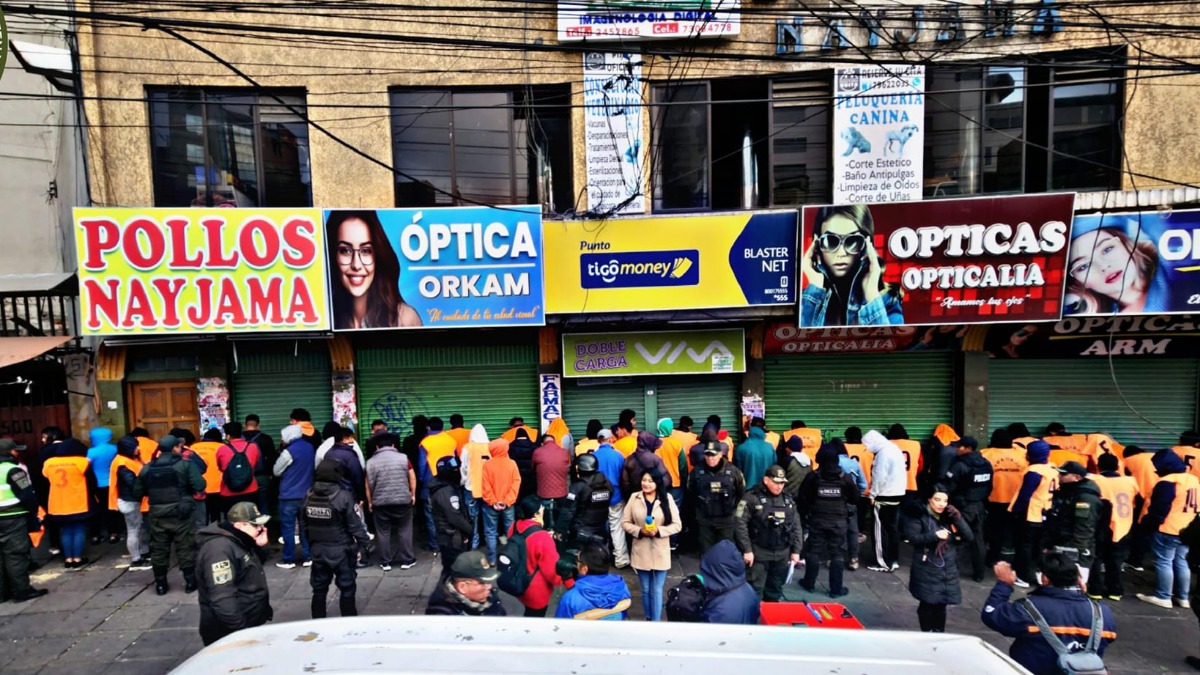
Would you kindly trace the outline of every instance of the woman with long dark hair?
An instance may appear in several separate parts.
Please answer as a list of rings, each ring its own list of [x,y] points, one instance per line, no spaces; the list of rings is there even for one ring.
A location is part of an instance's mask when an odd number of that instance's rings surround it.
[[[395,252],[389,244],[377,214],[370,210],[341,210],[330,212],[326,223],[330,265],[333,270],[333,309],[335,329],[356,329],[402,327],[419,327],[423,323],[416,310],[405,302],[399,290],[400,265]]]
[[[945,632],[947,605],[961,604],[961,591],[955,551],[955,540],[972,541],[974,535],[956,508],[950,505],[946,487],[938,486],[926,504],[912,504],[906,514],[903,527],[905,539],[913,545],[914,556],[910,574],[909,591],[919,602],[917,613],[921,630],[925,632]]]
[[[655,621],[661,620],[663,603],[663,590],[667,573],[671,568],[670,536],[680,533],[682,525],[678,510],[661,480],[655,478],[650,472],[643,472],[640,479],[640,490],[631,495],[625,509],[622,527],[633,539],[631,550],[631,566],[637,573],[640,584],[645,619]]]

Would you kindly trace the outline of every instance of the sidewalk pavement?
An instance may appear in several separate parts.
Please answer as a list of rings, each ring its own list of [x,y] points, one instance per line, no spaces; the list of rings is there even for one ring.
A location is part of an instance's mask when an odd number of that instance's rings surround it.
[[[33,575],[34,585],[51,590],[47,596],[26,603],[0,603],[0,671],[8,675],[40,674],[76,674],[84,667],[90,674],[162,675],[202,648],[197,629],[199,612],[195,594],[184,594],[180,572],[172,571],[170,594],[156,596],[151,571],[128,572],[122,545],[101,545],[88,552],[100,558],[85,569],[66,572],[56,558]],[[1137,601],[1132,594],[1149,590],[1154,575],[1151,571],[1126,574],[1128,597],[1115,605],[1119,638],[1109,649],[1106,660],[1111,672],[1132,675],[1194,672],[1182,661],[1186,654],[1200,655],[1200,631],[1191,610],[1165,610]],[[359,571],[357,595],[361,615],[422,614],[440,571],[440,560],[422,550],[417,567],[383,573],[376,565]],[[845,575],[851,594],[841,600],[868,628],[917,630],[916,603],[907,592],[908,568],[904,557],[898,574],[872,572],[864,569]],[[280,570],[274,565],[277,555],[265,564],[276,622],[310,619],[309,569]],[[977,635],[1006,651],[1009,641],[987,630],[979,621],[979,611],[993,583],[977,584],[964,577],[962,584],[964,605],[950,608],[947,627],[950,632]],[[666,584],[668,589],[699,566],[696,556],[678,556]],[[630,619],[643,620],[636,575],[626,569],[623,574],[634,596]],[[823,593],[807,594],[793,583],[785,591],[788,600],[828,601]],[[522,611],[514,598],[501,594],[511,616]],[[330,589],[329,615],[338,615],[336,590]],[[824,590],[827,573],[823,570],[817,591]]]

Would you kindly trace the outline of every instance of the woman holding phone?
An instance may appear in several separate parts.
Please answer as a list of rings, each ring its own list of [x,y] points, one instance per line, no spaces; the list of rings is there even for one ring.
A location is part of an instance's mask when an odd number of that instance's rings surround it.
[[[904,324],[900,295],[886,287],[882,280],[883,265],[873,244],[874,224],[869,208],[865,205],[828,206],[818,209],[813,229],[814,237],[802,256],[802,272],[807,283],[801,297],[801,326],[806,327]]]

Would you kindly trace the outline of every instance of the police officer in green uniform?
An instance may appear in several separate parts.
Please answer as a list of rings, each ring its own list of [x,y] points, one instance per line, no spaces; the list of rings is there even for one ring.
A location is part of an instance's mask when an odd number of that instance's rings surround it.
[[[181,455],[182,440],[168,434],[159,440],[155,458],[143,467],[135,482],[135,495],[138,499],[148,495],[150,527],[150,553],[157,595],[165,595],[169,590],[167,575],[170,565],[172,544],[185,582],[185,592],[191,593],[197,589],[194,571],[195,537],[195,523],[192,516],[194,505],[193,495],[205,491],[205,480],[195,463],[185,460]]]
[[[703,449],[703,464],[696,467],[689,478],[689,492],[696,505],[696,518],[701,555],[721,540],[735,540],[735,511],[745,492],[745,480],[740,470],[725,460],[722,445],[716,441],[709,441]]]
[[[357,550],[366,551],[370,541],[362,519],[355,510],[356,499],[353,491],[342,487],[343,467],[337,460],[327,458],[320,463],[315,472],[315,481],[303,504],[301,526],[310,543],[313,563],[309,580],[313,590],[311,608],[312,618],[325,618],[328,589],[335,582],[340,594],[339,606],[342,616],[357,616],[356,602]]]
[[[268,540],[266,526],[270,518],[260,513],[255,503],[243,501],[233,504],[227,512],[226,521],[211,524],[198,531],[196,561],[198,576],[200,615],[199,630],[204,646],[209,645],[238,630],[258,626],[272,620],[273,616],[268,585],[262,565]]]
[[[17,444],[10,439],[0,439],[0,517],[0,602],[11,600],[21,602],[46,595],[47,590],[31,588],[29,577],[29,569],[31,550],[30,531],[36,530],[38,501],[28,473],[21,467],[13,456]]]
[[[802,533],[796,502],[783,491],[788,482],[785,470],[776,464],[767,469],[762,483],[751,488],[736,509],[736,544],[743,554],[743,561],[750,566],[748,580],[760,598],[768,602],[778,602],[782,597],[782,592],[790,563],[799,563],[802,544]]]

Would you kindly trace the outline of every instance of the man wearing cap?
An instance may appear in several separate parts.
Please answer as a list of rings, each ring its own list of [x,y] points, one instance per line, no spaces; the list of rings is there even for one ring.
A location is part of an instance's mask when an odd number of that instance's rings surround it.
[[[37,496],[29,475],[13,456],[17,448],[13,439],[0,439],[0,602],[11,600],[21,602],[45,595],[47,590],[31,588],[29,577],[29,567],[31,551],[30,530],[36,530]]]
[[[1087,582],[1094,556],[1102,506],[1102,497],[1100,489],[1094,481],[1089,480],[1086,468],[1078,461],[1068,461],[1059,468],[1059,490],[1054,494],[1051,510],[1045,528],[1044,545],[1046,549],[1065,553],[1077,563],[1082,581]]]
[[[158,457],[142,467],[135,482],[134,499],[148,497],[150,526],[150,557],[155,580],[155,590],[158,595],[165,595],[169,590],[167,575],[170,565],[172,544],[185,582],[185,592],[193,592],[197,589],[194,571],[195,537],[196,531],[193,516],[194,503],[193,495],[205,491],[206,484],[202,473],[194,462],[185,460],[181,455],[182,440],[170,435],[158,439]]]
[[[327,457],[317,466],[314,484],[306,497],[302,511],[301,530],[310,542],[313,559],[310,581],[313,591],[311,610],[312,618],[326,618],[327,593],[331,583],[335,583],[340,592],[339,607],[342,616],[357,616],[356,599],[357,558],[359,550],[366,550],[370,540],[362,520],[355,509],[357,502],[353,489],[343,487],[344,465],[336,459]]]
[[[974,535],[970,541],[963,544],[969,548],[973,581],[983,582],[985,573],[986,538],[984,530],[987,513],[986,501],[991,493],[993,485],[993,466],[978,450],[978,442],[972,436],[964,436],[949,445],[956,454],[942,480],[948,483],[950,502],[961,514],[968,528]]]
[[[737,506],[745,494],[745,480],[740,470],[725,458],[724,448],[717,440],[705,442],[703,450],[703,462],[690,473],[688,491],[690,499],[696,504],[696,515],[697,535],[702,555],[721,540],[734,540],[736,530],[735,515]]]
[[[609,429],[603,429],[596,434],[600,444],[593,454],[597,462],[597,471],[607,479],[612,489],[611,491],[607,524],[613,549],[614,566],[618,569],[628,568],[631,562],[627,540],[622,524],[624,517],[624,494],[621,489],[620,482],[624,467],[624,457],[613,447],[614,437]]]
[[[273,618],[268,586],[262,563],[267,554],[264,548],[268,542],[266,526],[270,516],[262,514],[254,503],[243,501],[231,505],[225,522],[213,523],[196,533],[197,550],[196,557],[200,612],[199,631],[205,647],[240,629],[262,625]]]
[[[748,490],[736,510],[736,542],[746,564],[750,566],[748,580],[760,598],[768,602],[780,601],[789,565],[799,563],[802,543],[802,532],[796,503],[783,490],[788,481],[785,470],[777,465],[771,465],[766,470],[761,482]]]
[[[501,616],[506,616],[506,612],[501,604],[495,586],[499,573],[495,566],[488,562],[486,554],[480,551],[466,551],[458,556],[452,564],[449,576],[437,586],[430,596],[425,614],[432,615]]]

